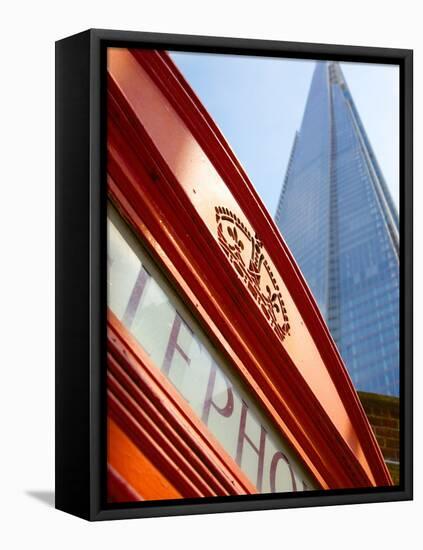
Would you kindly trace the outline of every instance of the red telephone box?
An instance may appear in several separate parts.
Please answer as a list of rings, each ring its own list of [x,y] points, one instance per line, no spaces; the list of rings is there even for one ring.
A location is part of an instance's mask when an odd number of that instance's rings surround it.
[[[108,498],[110,502],[251,494],[256,493],[385,486],[393,484],[380,450],[348,374],[310,290],[276,226],[220,131],[165,52],[139,49],[108,48],[108,97],[107,158],[109,215],[108,406]]]

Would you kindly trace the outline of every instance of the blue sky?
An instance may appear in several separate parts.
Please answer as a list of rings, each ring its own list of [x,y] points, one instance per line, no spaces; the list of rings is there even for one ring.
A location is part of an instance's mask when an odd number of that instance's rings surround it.
[[[300,127],[314,66],[314,61],[256,57],[234,56],[217,54],[180,53],[172,52],[171,56],[225,136],[271,214],[274,215],[295,133]],[[398,208],[399,182],[399,72],[397,67],[388,65],[342,63],[342,69],[391,193]]]

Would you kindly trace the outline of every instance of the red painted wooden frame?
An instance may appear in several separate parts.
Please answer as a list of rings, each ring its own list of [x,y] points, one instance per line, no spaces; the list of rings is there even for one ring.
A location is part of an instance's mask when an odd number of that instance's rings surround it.
[[[384,486],[393,484],[381,453],[348,374],[314,300],[288,248],[245,173],[216,126],[164,51],[114,49],[109,51],[108,110],[108,195],[215,345],[242,379],[279,432],[288,441],[320,487],[326,489]],[[109,314],[109,348],[109,412],[159,466],[183,496],[245,494],[257,492],[239,468],[200,422],[193,419],[189,408],[156,367],[151,366],[143,351],[114,316]],[[201,217],[190,195],[159,145],[186,136],[201,149],[260,238],[294,300],[307,332],[317,347],[322,362],[311,366],[335,387],[333,397],[311,380],[317,374],[302,370],[257,310],[257,306],[211,233],[209,220]],[[162,397],[168,403],[171,414],[164,414]],[[210,187],[210,201],[219,200]],[[166,125],[166,116],[171,116],[174,126]],[[187,446],[197,452],[186,452]]]

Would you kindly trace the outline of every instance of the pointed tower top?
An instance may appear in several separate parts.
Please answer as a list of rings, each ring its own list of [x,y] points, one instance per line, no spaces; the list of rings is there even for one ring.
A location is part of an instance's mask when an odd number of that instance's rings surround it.
[[[329,62],[328,66],[330,83],[335,84],[339,84],[343,88],[346,84],[341,68],[338,62]]]

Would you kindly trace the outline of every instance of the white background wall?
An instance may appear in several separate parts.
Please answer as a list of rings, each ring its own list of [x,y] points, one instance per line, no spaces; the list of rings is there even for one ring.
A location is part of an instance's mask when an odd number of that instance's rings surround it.
[[[420,333],[422,294],[419,284],[423,276],[418,246],[422,241],[422,215],[416,216],[415,361],[415,498],[414,502],[142,520],[90,524],[57,511],[33,496],[31,492],[49,492],[54,486],[54,207],[54,40],[92,27],[334,43],[415,48],[415,203],[419,212],[423,203],[420,183],[423,175],[420,154],[423,146],[421,121],[423,108],[422,29],[417,2],[380,0],[328,1],[228,1],[186,0],[143,2],[96,0],[52,2],[40,0],[30,2],[3,2],[1,10],[0,163],[0,230],[1,270],[0,299],[1,340],[0,443],[0,546],[5,549],[24,548],[211,548],[224,550],[234,548],[379,548],[420,547],[422,512],[422,400],[417,397],[422,384],[422,353]]]

